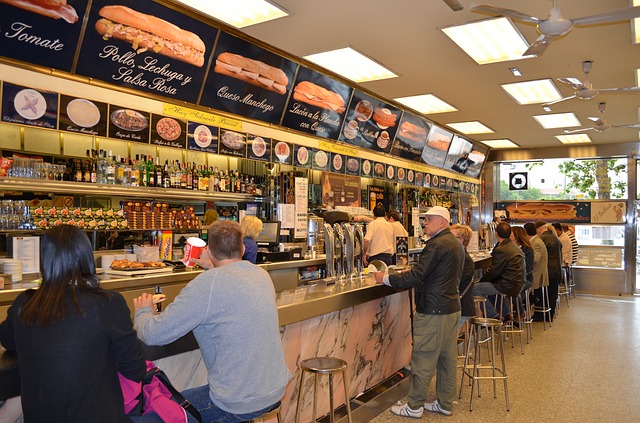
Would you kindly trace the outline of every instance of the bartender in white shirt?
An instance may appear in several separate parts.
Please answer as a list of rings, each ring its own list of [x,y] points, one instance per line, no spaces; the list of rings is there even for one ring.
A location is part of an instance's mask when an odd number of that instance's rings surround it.
[[[408,237],[408,233],[402,224],[399,213],[395,210],[387,212],[387,219],[392,225],[394,229],[394,237]]]
[[[395,250],[395,238],[393,225],[385,219],[385,210],[382,204],[377,204],[373,211],[374,220],[368,223],[364,241],[365,265],[374,260],[379,260],[383,262],[388,266],[392,264],[392,257]]]

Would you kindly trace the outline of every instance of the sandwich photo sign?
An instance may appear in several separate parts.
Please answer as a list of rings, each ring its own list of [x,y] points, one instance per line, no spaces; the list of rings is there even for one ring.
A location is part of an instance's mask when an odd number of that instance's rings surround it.
[[[344,120],[347,104],[351,96],[353,89],[347,85],[307,68],[301,66],[298,72],[292,94],[286,108],[282,123],[283,126],[328,139],[337,139]]]
[[[114,84],[159,95],[189,102],[196,103],[205,73],[205,64],[210,54],[217,30],[197,20],[181,14],[154,2],[136,2],[129,0],[122,0],[115,4],[108,0],[94,0],[92,5],[76,69],[77,74],[91,77]]]
[[[0,55],[11,58],[47,67],[70,72],[72,67],[82,25],[82,19],[87,6],[87,0],[1,0],[0,5]]]
[[[415,161],[419,161],[426,142],[428,132],[431,126],[428,122],[405,112],[399,125],[391,152],[392,155]]]
[[[214,60],[206,80],[200,104],[205,106],[270,123],[279,124],[287,97],[287,93],[296,72],[297,64],[291,61],[229,34],[221,32],[214,54]]]

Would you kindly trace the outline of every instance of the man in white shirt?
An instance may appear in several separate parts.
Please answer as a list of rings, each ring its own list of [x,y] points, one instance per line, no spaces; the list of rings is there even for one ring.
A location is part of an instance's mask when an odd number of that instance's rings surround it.
[[[562,263],[565,267],[571,265],[573,256],[572,251],[572,242],[568,234],[564,232],[560,223],[553,223],[552,226],[553,226],[560,241],[562,245]]]
[[[378,204],[373,211],[375,219],[368,223],[364,240],[364,249],[365,257],[364,262],[367,264],[374,260],[379,260],[383,262],[388,266],[392,264],[392,257],[395,250],[395,244],[394,227],[385,218],[385,210],[382,204]]]
[[[387,212],[387,219],[392,225],[394,229],[394,237],[408,237],[408,233],[402,224],[400,220],[400,216],[398,212],[394,210]]]

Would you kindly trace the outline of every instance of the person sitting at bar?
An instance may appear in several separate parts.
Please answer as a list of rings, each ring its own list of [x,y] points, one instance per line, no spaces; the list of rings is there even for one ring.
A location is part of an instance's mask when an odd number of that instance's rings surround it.
[[[21,399],[25,422],[99,422],[160,421],[156,414],[153,419],[145,416],[129,419],[124,413],[124,401],[118,377],[118,372],[128,379],[140,382],[146,374],[146,368],[142,346],[133,328],[128,307],[121,294],[101,288],[96,274],[92,246],[85,233],[77,227],[61,224],[45,232],[41,239],[41,252],[40,270],[43,279],[38,290],[29,289],[19,295],[9,309],[7,318],[0,326],[0,341],[7,350],[17,352],[20,366]]]
[[[455,224],[450,227],[450,231],[463,246],[465,255],[463,270],[458,290],[460,294],[461,310],[461,317],[458,326],[459,333],[469,318],[475,316],[475,308],[472,291],[473,285],[473,278],[475,270],[475,266],[473,260],[467,251],[473,232],[469,226],[459,224]]]
[[[367,264],[374,260],[379,260],[383,262],[388,266],[392,264],[392,259],[395,249],[394,227],[385,219],[386,213],[383,204],[377,204],[373,211],[375,219],[367,224],[366,233],[364,239],[364,251],[365,255],[364,262]]]
[[[254,216],[245,216],[240,223],[240,225],[243,235],[243,243],[245,250],[242,259],[247,260],[255,264],[257,261],[258,246],[255,239],[262,230],[263,228],[263,224],[261,220]]]
[[[269,274],[263,269],[241,258],[244,250],[240,225],[232,221],[215,221],[208,230],[208,249],[214,268],[202,273],[190,282],[161,314],[154,314],[151,294],[144,294],[134,299],[136,329],[141,340],[149,345],[166,345],[192,331],[199,345],[208,375],[208,384],[184,391],[183,395],[200,413],[204,422],[219,421],[248,421],[274,409],[279,405],[291,376],[286,366],[280,335],[275,290]]]

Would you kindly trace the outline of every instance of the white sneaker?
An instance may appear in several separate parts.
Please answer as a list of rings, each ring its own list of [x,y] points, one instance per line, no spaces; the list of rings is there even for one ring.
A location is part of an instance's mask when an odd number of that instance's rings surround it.
[[[424,405],[424,409],[431,412],[437,412],[442,414],[446,416],[450,416],[452,415],[452,411],[444,410],[436,399],[434,402],[425,403]]]
[[[396,415],[403,417],[420,418],[423,416],[423,409],[421,408],[417,410],[411,409],[407,402],[403,404],[399,402],[397,404],[391,407],[391,412]]]

